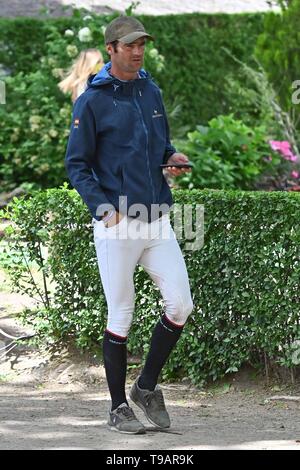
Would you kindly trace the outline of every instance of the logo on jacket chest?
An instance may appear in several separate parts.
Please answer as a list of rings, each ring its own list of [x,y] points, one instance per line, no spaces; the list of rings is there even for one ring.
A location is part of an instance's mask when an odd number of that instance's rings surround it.
[[[159,111],[155,109],[154,110],[152,116],[152,118],[156,118],[163,117],[163,114],[159,113]]]

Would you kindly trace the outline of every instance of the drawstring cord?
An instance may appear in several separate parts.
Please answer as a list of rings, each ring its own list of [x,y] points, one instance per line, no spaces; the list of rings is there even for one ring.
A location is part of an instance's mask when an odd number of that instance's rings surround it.
[[[114,83],[112,85],[114,89],[113,94],[113,102],[116,107],[117,105],[116,95],[117,89],[118,89],[120,85],[118,85]]]

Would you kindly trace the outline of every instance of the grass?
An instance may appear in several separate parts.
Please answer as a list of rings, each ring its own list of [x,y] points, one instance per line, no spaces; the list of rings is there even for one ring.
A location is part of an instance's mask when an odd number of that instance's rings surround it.
[[[11,293],[11,285],[7,274],[0,266],[0,294],[1,292],[6,293]]]
[[[4,373],[0,374],[0,383],[6,383],[11,381],[15,376],[15,374],[9,373]]]

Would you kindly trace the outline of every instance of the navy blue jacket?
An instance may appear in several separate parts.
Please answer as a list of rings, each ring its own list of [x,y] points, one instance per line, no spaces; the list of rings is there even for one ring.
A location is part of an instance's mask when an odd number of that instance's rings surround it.
[[[158,217],[151,215],[151,204],[166,204],[170,207],[173,203],[171,191],[159,165],[166,162],[176,150],[170,143],[168,124],[160,90],[148,73],[141,69],[139,73],[141,78],[129,81],[122,81],[108,74],[112,63],[107,63],[97,75],[90,78],[87,89],[75,102],[70,135],[67,148],[65,163],[67,172],[72,185],[77,190],[88,207],[93,217],[99,220],[99,216],[111,205],[121,213],[127,213],[130,206],[137,203],[146,205],[148,211],[148,222]],[[119,200],[119,196],[127,196],[127,210]]]

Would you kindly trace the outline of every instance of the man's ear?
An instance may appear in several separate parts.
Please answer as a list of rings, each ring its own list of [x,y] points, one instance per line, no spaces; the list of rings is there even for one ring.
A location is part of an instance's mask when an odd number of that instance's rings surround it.
[[[111,56],[112,52],[112,48],[111,44],[107,44],[109,45],[106,45],[106,49],[107,53]]]

